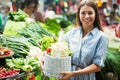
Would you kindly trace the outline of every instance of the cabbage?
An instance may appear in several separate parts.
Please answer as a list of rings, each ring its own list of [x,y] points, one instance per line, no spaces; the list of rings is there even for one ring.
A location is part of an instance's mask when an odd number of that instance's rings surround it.
[[[3,33],[3,35],[8,36],[20,36],[19,33],[19,31],[23,30],[24,26],[25,28],[27,24],[25,23],[27,22],[17,22],[9,20],[8,20],[5,26]]]
[[[60,42],[58,42],[51,45],[51,51],[50,55],[56,57],[66,57],[71,55],[71,52],[67,43],[68,42],[62,41]]]

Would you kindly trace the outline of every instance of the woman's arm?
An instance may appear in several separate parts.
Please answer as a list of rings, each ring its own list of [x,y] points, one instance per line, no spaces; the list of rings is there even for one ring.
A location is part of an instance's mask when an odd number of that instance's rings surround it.
[[[97,72],[101,70],[101,67],[100,67],[95,64],[92,64],[87,67],[83,69],[77,70],[79,71],[75,71],[71,72],[73,73],[73,76],[82,74],[86,74],[90,73]]]
[[[59,73],[65,77],[62,78],[58,80],[69,80],[71,77],[82,74],[86,74],[100,71],[101,69],[101,67],[100,67],[95,64],[92,64],[87,67],[86,68],[75,71],[69,72],[71,71],[65,72],[64,72]]]

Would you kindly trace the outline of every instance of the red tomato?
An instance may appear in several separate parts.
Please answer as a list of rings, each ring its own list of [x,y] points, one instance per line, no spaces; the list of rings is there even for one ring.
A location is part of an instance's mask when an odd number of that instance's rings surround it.
[[[50,47],[46,49],[47,54],[49,54],[51,52],[51,48]]]

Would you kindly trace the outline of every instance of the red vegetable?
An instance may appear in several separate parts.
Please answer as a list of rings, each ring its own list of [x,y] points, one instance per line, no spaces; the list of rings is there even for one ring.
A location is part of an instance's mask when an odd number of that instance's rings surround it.
[[[47,54],[51,53],[51,48],[50,47],[46,49]]]
[[[21,70],[14,69],[10,70],[12,69],[4,68],[0,67],[0,78],[4,78],[9,76],[13,76],[19,73],[20,71]]]
[[[12,54],[13,53],[11,49],[4,47],[0,47],[0,56],[8,56]]]

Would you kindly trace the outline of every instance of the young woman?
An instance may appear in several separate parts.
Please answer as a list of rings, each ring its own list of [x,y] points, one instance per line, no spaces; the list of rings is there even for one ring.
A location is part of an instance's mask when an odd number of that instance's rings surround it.
[[[60,72],[61,76],[62,75],[64,76],[58,80],[96,80],[95,76],[95,72],[100,71],[102,67],[104,67],[105,58],[106,54],[106,52],[108,45],[108,40],[107,36],[103,33],[103,29],[100,23],[100,20],[98,10],[96,5],[93,1],[89,0],[84,0],[80,2],[78,6],[78,10],[76,16],[76,22],[79,27],[75,28],[67,33],[63,36],[63,40],[66,40],[69,44],[71,50],[73,54],[72,57],[72,71],[68,71]]]
[[[33,18],[34,20],[35,16],[33,14],[35,11],[38,5],[38,0],[25,0],[21,6],[21,9],[29,15],[29,17]]]

